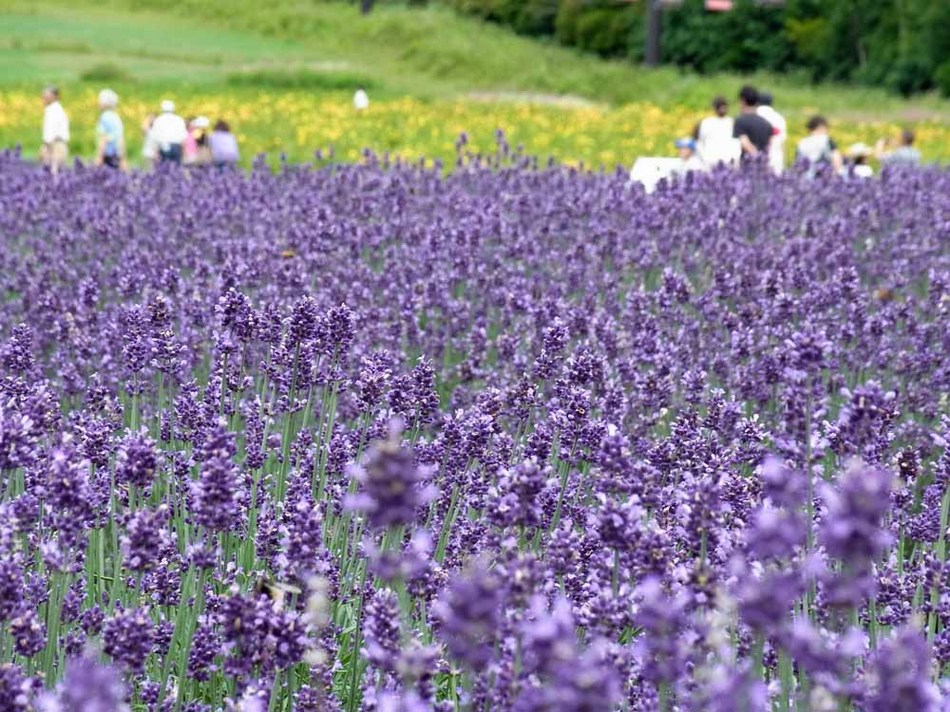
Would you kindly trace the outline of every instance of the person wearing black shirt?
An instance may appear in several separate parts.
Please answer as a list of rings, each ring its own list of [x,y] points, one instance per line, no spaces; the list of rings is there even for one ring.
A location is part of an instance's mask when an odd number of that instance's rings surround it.
[[[767,151],[773,132],[773,128],[771,124],[757,113],[758,99],[758,93],[756,89],[750,86],[744,86],[739,94],[740,115],[735,119],[732,136],[740,141],[743,159],[752,159]]]

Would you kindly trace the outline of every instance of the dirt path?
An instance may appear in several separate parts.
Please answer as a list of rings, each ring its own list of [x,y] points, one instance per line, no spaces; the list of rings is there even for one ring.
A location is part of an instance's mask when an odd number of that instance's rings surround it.
[[[495,102],[526,103],[569,108],[589,108],[606,106],[601,103],[591,101],[582,97],[571,95],[561,95],[538,93],[506,91],[477,91],[465,94],[466,98],[478,101]]]

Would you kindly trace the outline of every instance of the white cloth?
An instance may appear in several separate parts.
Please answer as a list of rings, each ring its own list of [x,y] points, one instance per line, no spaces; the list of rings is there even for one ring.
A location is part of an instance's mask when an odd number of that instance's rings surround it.
[[[42,140],[44,144],[50,144],[58,139],[68,143],[70,139],[69,125],[69,121],[65,111],[59,101],[54,101],[45,107],[43,119]]]
[[[698,157],[700,156],[694,154],[687,159],[680,159],[681,163],[674,171],[674,174],[679,175],[684,175],[687,173],[696,171],[701,172],[707,170],[707,165]]]
[[[355,109],[359,111],[366,110],[369,106],[369,98],[365,90],[361,89],[356,91],[353,101]]]
[[[661,179],[670,178],[683,164],[682,159],[665,157],[638,157],[630,173],[630,183],[639,183],[643,186],[646,193],[652,193]]]
[[[149,132],[148,141],[160,150],[167,150],[170,145],[183,144],[188,134],[187,126],[183,118],[173,113],[165,112],[156,117]]]
[[[784,171],[785,155],[785,146],[787,139],[787,123],[785,118],[771,106],[759,106],[757,110],[758,114],[772,125],[774,131],[769,147],[769,163],[774,173],[780,174]]]
[[[733,137],[734,118],[730,117],[711,116],[702,120],[699,126],[697,145],[697,153],[700,159],[706,166],[712,168],[721,162],[728,165],[738,161],[741,151],[741,147],[738,140]]]

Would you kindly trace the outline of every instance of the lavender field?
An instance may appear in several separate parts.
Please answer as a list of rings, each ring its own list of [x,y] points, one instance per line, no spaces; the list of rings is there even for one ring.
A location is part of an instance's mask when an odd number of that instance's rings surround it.
[[[947,560],[950,461],[950,173],[934,168],[863,181],[733,173],[696,176],[647,196],[629,187],[625,175],[591,174],[522,160],[467,160],[447,175],[432,167],[378,164],[276,171],[130,174],[79,168],[54,178],[10,153],[0,157],[0,623],[0,712],[141,710],[658,711],[855,710],[913,712],[950,709],[950,564]]]

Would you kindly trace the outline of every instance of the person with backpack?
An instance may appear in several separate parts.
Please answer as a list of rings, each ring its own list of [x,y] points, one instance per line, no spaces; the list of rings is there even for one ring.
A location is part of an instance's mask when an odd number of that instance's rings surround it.
[[[828,121],[822,116],[816,115],[811,118],[806,125],[809,132],[808,136],[798,142],[796,154],[796,161],[808,163],[810,175],[814,175],[823,170],[831,169],[836,175],[841,173],[843,166],[843,159],[835,141],[830,137]]]
[[[188,129],[184,119],[175,113],[175,105],[173,101],[165,99],[161,103],[161,112],[153,122],[149,134],[149,138],[157,146],[158,160],[162,162],[181,164],[183,155],[183,146],[188,136]]]

